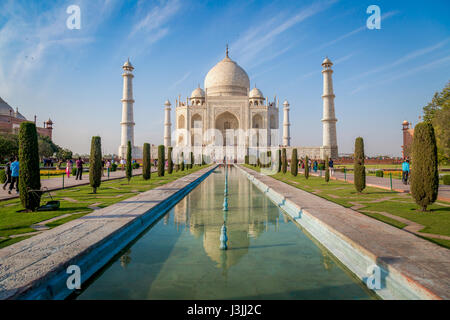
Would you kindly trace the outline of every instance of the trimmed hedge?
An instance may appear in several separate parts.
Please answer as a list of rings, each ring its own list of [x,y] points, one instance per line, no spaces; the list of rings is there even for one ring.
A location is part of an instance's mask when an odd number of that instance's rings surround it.
[[[306,179],[310,178],[309,177],[309,164],[308,166],[309,159],[307,155],[305,158],[305,170],[304,174]]]
[[[131,141],[128,141],[127,150],[126,169],[126,176],[128,180],[129,183],[132,177],[132,150]]]
[[[298,172],[298,163],[297,150],[295,147],[292,151],[291,164],[291,173],[293,176],[297,176]]]
[[[324,168],[325,172],[325,181],[328,182],[329,182],[330,178],[329,161],[329,157],[327,156],[325,160]]]
[[[93,189],[94,195],[97,191],[97,188],[101,186],[102,166],[102,161],[101,142],[101,138],[98,136],[93,136],[91,142],[91,147],[89,165],[89,175],[90,185]]]
[[[384,171],[382,170],[377,170],[376,173],[376,177],[384,177]]]
[[[1,169],[0,172],[0,183],[3,184],[6,182],[6,178],[7,180],[6,174],[4,169]]]
[[[159,145],[158,148],[158,176],[164,176],[165,166],[165,149],[164,145]]]
[[[354,185],[357,192],[360,193],[365,189],[366,185],[366,176],[364,162],[365,157],[364,152],[364,142],[362,137],[358,137],[355,141],[354,162]]]
[[[172,174],[173,170],[173,164],[172,155],[173,147],[168,147],[168,174]]]
[[[443,184],[446,185],[450,185],[450,175],[444,175],[443,178]]]
[[[149,143],[144,143],[143,150],[143,179],[145,180],[149,180],[151,177],[151,160],[150,156],[151,152],[150,149],[151,148]]]
[[[41,190],[40,175],[40,168],[37,133],[35,124],[31,122],[23,122],[20,126],[18,140],[19,138],[19,189],[21,202],[24,208],[30,211],[35,211],[40,206],[41,192],[28,192],[28,190]]]
[[[282,171],[284,175],[287,171],[287,161],[286,150],[284,147],[282,150],[282,158],[281,156],[282,162]]]

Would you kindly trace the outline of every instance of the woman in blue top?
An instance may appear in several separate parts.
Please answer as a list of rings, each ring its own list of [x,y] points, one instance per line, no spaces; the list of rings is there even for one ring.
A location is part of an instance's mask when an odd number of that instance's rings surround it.
[[[19,188],[18,184],[19,176],[19,162],[16,157],[15,159],[14,157],[14,162],[11,163],[11,181],[8,193],[11,194],[11,192],[15,184],[16,192],[19,193]]]
[[[405,160],[402,164],[402,180],[405,185],[406,185],[408,180],[410,169],[409,161],[410,160],[406,159]]]

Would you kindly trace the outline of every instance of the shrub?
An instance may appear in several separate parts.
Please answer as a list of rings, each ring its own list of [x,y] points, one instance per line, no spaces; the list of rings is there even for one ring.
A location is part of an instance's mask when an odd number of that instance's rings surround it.
[[[281,149],[278,149],[277,154],[277,171],[278,173],[281,172],[282,168],[282,160]]]
[[[0,183],[3,184],[5,183],[7,178],[6,175],[5,170],[3,169],[1,170],[0,171]]]
[[[439,185],[437,149],[435,134],[432,124],[427,122],[423,122],[415,125],[411,156],[413,163],[412,162],[413,167],[411,171],[411,193],[417,204],[421,207],[422,211],[426,211],[427,206],[435,202],[437,198]]]
[[[72,168],[71,174],[72,176],[76,176],[77,169],[76,168]]]
[[[127,150],[126,169],[126,176],[128,180],[128,184],[129,183],[132,177],[132,150],[131,141],[128,141]]]
[[[287,161],[286,150],[287,149],[283,148],[282,153],[282,158],[281,156],[282,162],[282,171],[284,175],[287,171]]]
[[[325,181],[328,182],[329,182],[330,178],[329,165],[329,157],[327,156],[325,160],[324,166],[325,174]]]
[[[180,159],[180,167],[181,171],[184,171],[185,167],[184,162],[184,154],[185,153],[181,152]]]
[[[19,135],[19,189],[21,202],[24,208],[28,210],[34,211],[40,206],[41,192],[28,192],[28,190],[40,190],[41,186],[40,179],[40,168],[37,133],[35,124],[31,122],[24,122],[20,124]]]
[[[450,185],[450,175],[444,175],[443,178],[443,184],[446,185]]]
[[[194,164],[194,159],[193,152],[190,152],[190,160],[189,169],[192,169]]]
[[[165,166],[165,149],[164,145],[159,145],[158,148],[158,176],[164,176]]]
[[[364,142],[362,137],[358,137],[355,141],[354,160],[354,186],[358,193],[361,193],[365,189],[366,185],[366,176],[364,162],[365,155],[364,154]]]
[[[140,168],[140,164],[136,162],[136,163],[133,164],[133,169],[139,169]]]
[[[102,166],[102,161],[101,142],[101,138],[98,136],[93,136],[91,142],[91,147],[89,165],[89,175],[90,185],[93,189],[93,193],[96,194],[97,188],[101,186]]]
[[[168,170],[167,170],[169,174],[172,174],[173,170],[173,164],[172,155],[173,147],[168,147]]]
[[[245,161],[244,161],[247,166],[249,163],[249,157],[247,154],[245,157]]]
[[[143,150],[143,179],[145,180],[149,180],[151,177],[151,168],[150,149],[150,144],[148,143],[144,143]]]
[[[297,176],[298,172],[298,163],[297,150],[295,147],[292,151],[291,162],[291,173],[293,176]]]
[[[384,177],[384,173],[383,170],[377,170],[376,173],[376,177]]]
[[[322,162],[318,164],[318,170],[325,170],[325,163],[322,163]]]
[[[113,163],[110,168],[110,171],[113,172],[117,171],[117,169],[118,165],[115,163]],[[72,172],[76,171],[74,168]]]
[[[307,155],[305,158],[305,169],[304,174],[306,179],[310,178],[309,177],[309,164],[308,166],[309,159]]]

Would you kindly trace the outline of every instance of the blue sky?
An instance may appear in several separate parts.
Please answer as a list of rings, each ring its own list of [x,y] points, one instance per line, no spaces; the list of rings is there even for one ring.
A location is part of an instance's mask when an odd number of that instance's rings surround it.
[[[363,0],[309,1],[198,1],[177,0],[159,1],[113,0],[50,1],[0,0],[0,96],[29,119],[37,114],[39,124],[49,117],[55,122],[54,141],[79,153],[89,152],[91,135],[101,135],[104,153],[116,153],[120,140],[121,99],[122,87],[121,67],[128,56],[135,67],[134,89],[135,101],[135,137],[137,146],[147,142],[160,145],[163,140],[163,104],[166,99],[174,102],[179,93],[185,98],[199,84],[203,87],[204,76],[224,55],[226,42],[230,44],[230,57],[243,67],[249,75],[252,88],[255,84],[267,96],[290,100],[292,145],[319,146],[322,140],[322,86],[321,63],[326,55],[334,62],[334,83],[339,153],[352,153],[355,137],[364,136],[366,151],[369,155],[386,154],[397,156],[401,154],[401,122],[406,119],[416,124],[424,106],[450,79],[450,2],[445,0],[423,1],[367,1]],[[67,7],[74,4],[81,7],[81,30],[70,30],[66,28]],[[381,8],[381,30],[366,29],[367,7],[374,4]]]

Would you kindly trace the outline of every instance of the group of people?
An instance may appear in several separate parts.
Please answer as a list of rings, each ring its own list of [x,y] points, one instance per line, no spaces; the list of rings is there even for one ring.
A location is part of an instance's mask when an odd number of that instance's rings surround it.
[[[318,170],[319,164],[319,160],[314,160],[308,159],[308,163],[306,164],[304,160],[299,160],[299,167],[300,165],[302,169],[305,169],[305,165],[307,165],[310,172],[312,170],[316,173]],[[328,162],[329,169],[330,171],[330,175],[333,176],[334,172],[334,163],[333,159],[330,158]]]
[[[83,166],[85,162],[83,161],[81,157],[80,156],[76,162],[76,180],[82,180]],[[68,159],[66,163],[66,173],[68,178],[70,179],[71,174],[73,170],[73,163],[72,159]],[[111,167],[112,163],[114,163],[114,160],[111,161],[102,159],[102,176],[104,176],[104,169],[109,170]]]
[[[5,169],[6,180],[3,186],[3,190],[7,190],[6,189],[9,183],[9,187],[8,192],[10,195],[12,191],[15,187],[17,193],[19,193],[19,188],[18,184],[19,178],[19,162],[17,157],[14,157],[6,164]]]

